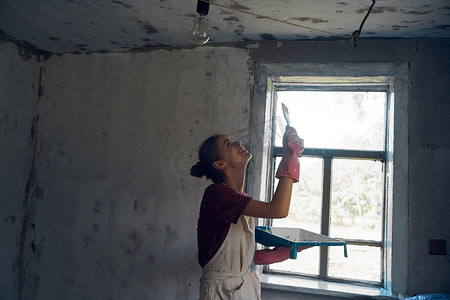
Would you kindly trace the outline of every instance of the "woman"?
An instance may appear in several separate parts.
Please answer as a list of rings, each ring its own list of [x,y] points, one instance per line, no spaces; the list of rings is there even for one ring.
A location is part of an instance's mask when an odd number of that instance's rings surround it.
[[[303,151],[303,140],[299,138],[294,128],[288,126],[283,137],[283,148],[284,154],[276,173],[276,177],[279,181],[271,202],[266,202],[253,199],[243,191],[247,165],[252,156],[238,141],[234,141],[226,135],[213,135],[204,142],[199,151],[199,162],[191,168],[191,175],[211,179],[214,183],[207,187],[202,200],[198,222],[197,235],[199,252],[198,257],[202,270],[202,276],[200,286],[200,299],[246,299],[260,299],[260,285],[259,280],[255,272],[250,270],[252,262],[256,264],[268,264],[282,261],[289,258],[289,247],[283,247],[272,250],[259,250],[255,252],[255,239],[254,232],[255,228],[253,217],[270,218],[283,218],[288,215],[293,184],[299,180],[299,162],[298,157]]]

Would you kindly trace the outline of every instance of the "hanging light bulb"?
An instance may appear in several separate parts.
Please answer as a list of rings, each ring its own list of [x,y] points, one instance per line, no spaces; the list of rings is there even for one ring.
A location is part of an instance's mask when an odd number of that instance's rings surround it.
[[[195,44],[199,45],[203,45],[209,40],[210,36],[209,28],[207,22],[207,17],[209,10],[209,3],[201,0],[198,0],[197,5],[197,11],[194,24],[191,27],[189,31],[189,35],[191,39]]]
[[[191,27],[189,31],[189,35],[191,39],[194,43],[198,45],[202,45],[206,43],[209,39],[210,38],[210,34],[207,22],[207,15],[202,15],[198,12],[196,15],[194,24]]]

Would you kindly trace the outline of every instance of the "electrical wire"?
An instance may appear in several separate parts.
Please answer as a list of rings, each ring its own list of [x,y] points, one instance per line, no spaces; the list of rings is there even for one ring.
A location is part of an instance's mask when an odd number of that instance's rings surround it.
[[[373,1],[371,6],[370,7],[363,20],[358,30],[354,31],[350,40],[354,42],[354,47],[357,47],[358,41],[358,39],[362,31],[362,28],[371,11],[375,4],[376,0],[371,0]]]
[[[251,15],[258,18],[267,19],[273,21],[282,23],[314,31],[316,31],[332,35],[349,39],[350,41],[354,40],[355,42],[361,33],[362,27],[369,14],[375,3],[375,0],[371,0],[373,1],[372,5],[369,10],[360,26],[360,29],[355,31],[352,35],[344,35],[331,32],[311,27],[305,26],[290,22],[281,20],[267,16],[261,15],[254,13],[235,8],[214,2],[206,0],[197,0],[199,1],[207,3],[227,9],[232,10]],[[355,43],[356,48],[356,41]]]

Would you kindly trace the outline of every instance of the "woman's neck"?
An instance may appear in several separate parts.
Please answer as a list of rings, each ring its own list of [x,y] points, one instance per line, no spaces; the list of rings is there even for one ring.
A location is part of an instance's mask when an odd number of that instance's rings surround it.
[[[240,193],[244,193],[243,192],[245,177],[245,173],[242,173],[242,175],[234,176],[225,176],[224,181],[223,183],[236,191]]]

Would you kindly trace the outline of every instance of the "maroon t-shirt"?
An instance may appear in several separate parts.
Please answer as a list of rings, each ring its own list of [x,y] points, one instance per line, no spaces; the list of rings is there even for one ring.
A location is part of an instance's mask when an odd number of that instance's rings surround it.
[[[200,209],[197,232],[198,251],[198,260],[201,267],[205,266],[216,253],[219,249],[226,237],[228,233],[231,223],[236,224],[244,209],[252,198],[246,194],[243,195],[224,184],[212,184],[205,189]]]

